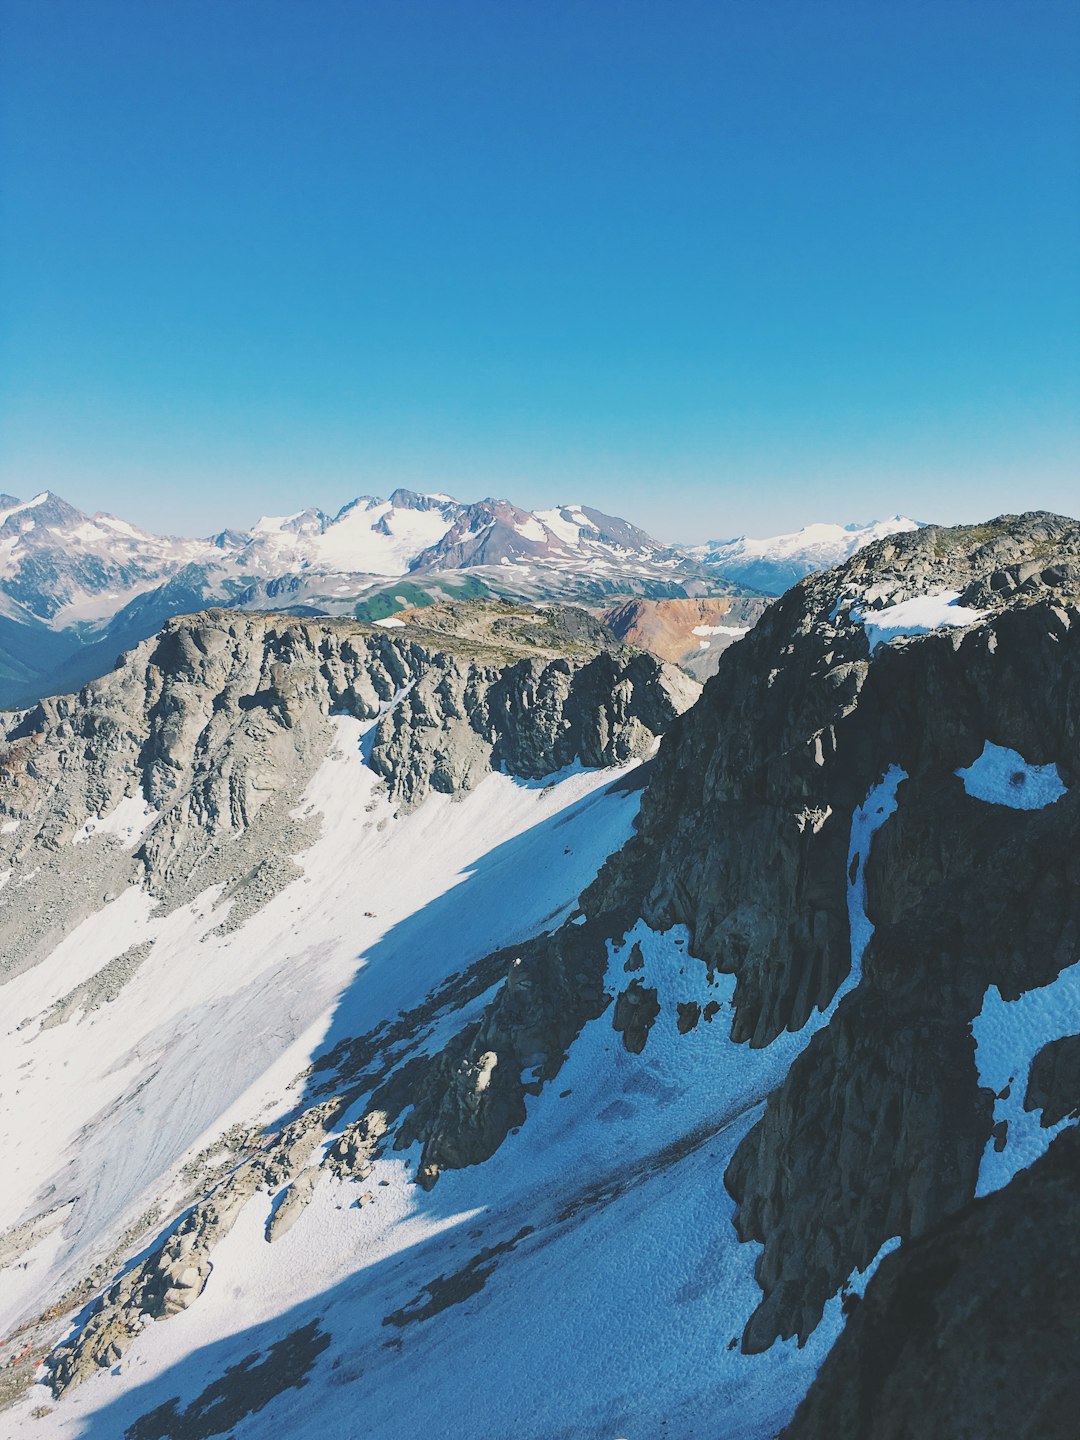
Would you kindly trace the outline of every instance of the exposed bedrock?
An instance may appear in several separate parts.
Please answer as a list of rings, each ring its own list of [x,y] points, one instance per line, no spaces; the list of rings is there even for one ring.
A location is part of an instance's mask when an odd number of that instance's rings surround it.
[[[1024,1103],[1025,1109],[1040,1111],[1040,1125],[1045,1128],[1059,1124],[1063,1119],[1080,1117],[1080,1033],[1063,1037],[1044,1046],[1035,1057],[1032,1063]]]
[[[964,1207],[924,1236],[885,1258],[785,1434],[784,1440],[1010,1440],[1066,1440],[1075,1435],[1080,1398],[1080,1370],[1074,1353],[1080,1325],[1080,1227],[1076,1223],[1076,1198],[1080,1190],[1080,1131],[1068,1130],[1054,1141],[1047,1154],[1002,1190]]]
[[[535,781],[577,760],[596,767],[647,755],[666,726],[697,696],[697,686],[675,668],[619,644],[589,615],[558,609],[520,614],[510,606],[461,606],[436,616],[439,629],[416,624],[393,631],[345,620],[307,620],[219,611],[178,620],[122,658],[113,672],[74,696],[46,699],[11,727],[0,750],[0,869],[10,868],[21,905],[0,908],[7,968],[18,969],[51,949],[72,925],[134,879],[171,907],[215,883],[233,887],[233,921],[244,917],[296,874],[290,858],[314,840],[313,824],[292,811],[331,742],[330,715],[344,713],[371,724],[366,756],[399,807],[418,805],[431,790],[463,794],[494,769]],[[124,800],[135,828],[123,836],[110,819]]]

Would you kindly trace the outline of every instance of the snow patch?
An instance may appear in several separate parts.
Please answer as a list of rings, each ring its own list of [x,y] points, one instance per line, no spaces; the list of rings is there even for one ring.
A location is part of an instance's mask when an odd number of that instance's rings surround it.
[[[956,605],[960,592],[945,590],[899,602],[872,612],[851,610],[852,619],[863,625],[872,655],[878,646],[899,638],[922,635],[941,628],[962,627],[981,621],[989,612]]]
[[[1041,809],[1060,800],[1067,792],[1055,764],[1035,765],[1029,763],[1017,751],[986,740],[982,754],[969,767],[957,769],[955,773],[961,778],[967,794],[986,803],[1002,805],[1019,810]]]
[[[874,835],[897,807],[896,792],[900,783],[909,777],[901,767],[892,765],[878,784],[872,788],[864,803],[853,813],[848,854],[848,909],[851,944],[851,972],[839,990],[844,991],[854,988],[861,976],[862,960],[874,929],[866,911],[865,869]],[[838,990],[833,1007],[841,996]]]
[[[7,520],[17,514],[23,513],[39,506],[49,498],[49,491],[38,494],[28,501],[19,503],[0,512],[0,525],[4,524]]]
[[[993,1138],[988,1142],[981,1161],[976,1195],[985,1195],[1005,1186],[1019,1170],[1027,1168],[1046,1151],[1055,1135],[1077,1121],[1069,1116],[1044,1129],[1040,1123],[1041,1111],[1025,1111],[1024,1104],[1031,1064],[1038,1052],[1050,1042],[1080,1032],[1080,960],[1060,972],[1052,983],[1029,990],[1011,1002],[1003,999],[996,985],[988,986],[980,1013],[970,1024],[976,1043],[975,1059],[981,1086],[995,1092],[994,1123],[1007,1123],[1005,1146],[998,1152]]]
[[[530,516],[523,521],[514,523],[514,528],[518,534],[528,541],[535,543],[546,543],[548,536],[544,526],[535,518]]]
[[[139,795],[124,798],[108,815],[87,820],[73,836],[71,843],[77,845],[85,842],[98,835],[113,835],[121,839],[128,848],[133,848],[152,823],[157,819],[160,812],[151,806]]]

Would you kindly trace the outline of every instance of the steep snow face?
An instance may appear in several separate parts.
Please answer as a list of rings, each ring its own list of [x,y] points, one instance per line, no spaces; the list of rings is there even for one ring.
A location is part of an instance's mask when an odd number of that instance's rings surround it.
[[[416,555],[445,536],[462,507],[448,497],[420,495],[396,490],[389,501],[365,496],[351,502],[331,518],[316,510],[285,517],[263,517],[256,525],[244,560],[259,571],[282,571],[304,566],[322,571],[393,576],[405,574]]]
[[[688,956],[682,930],[659,934],[640,924],[610,956],[609,989],[619,989],[636,946],[643,955],[643,981],[659,991],[661,1008],[643,1057],[630,1056],[606,1014],[585,1027],[557,1081],[529,1100],[527,1122],[486,1165],[447,1174],[430,1196],[409,1185],[415,1154],[386,1155],[361,1182],[319,1181],[312,1201],[285,1238],[268,1247],[263,1232],[274,1200],[257,1195],[215,1255],[211,1280],[191,1311],[147,1328],[116,1376],[103,1373],[67,1396],[39,1428],[44,1435],[114,1436],[173,1396],[186,1407],[229,1366],[314,1322],[328,1340],[302,1392],[283,1391],[269,1407],[228,1428],[238,1439],[276,1433],[302,1440],[351,1436],[359,1412],[373,1435],[404,1440],[423,1428],[446,1436],[470,1433],[540,1440],[562,1433],[591,1437],[697,1434],[704,1414],[717,1432],[770,1438],[789,1417],[843,1324],[838,1294],[806,1346],[788,1341],[759,1356],[742,1355],[737,1336],[760,1295],[753,1276],[758,1247],[736,1241],[731,1201],[719,1180],[731,1152],[810,1034],[783,1036],[762,1051],[749,1051],[728,1039],[732,977],[713,977]],[[680,1034],[678,1004],[718,1005],[716,1019]],[[849,1288],[861,1291],[874,1265],[852,1276]]]
[[[239,1440],[277,1432],[301,1440],[352,1436],[358,1412],[373,1435],[411,1440],[418,1429],[542,1440],[561,1433],[592,1437],[674,1434],[723,1433],[765,1440],[787,1422],[842,1327],[842,1299],[864,1288],[891,1241],[832,1298],[808,1343],[781,1342],[762,1354],[742,1354],[738,1337],[761,1296],[754,1275],[760,1247],[736,1239],[733,1204],[720,1180],[734,1150],[792,1063],[858,980],[870,927],[864,913],[862,873],[876,832],[893,812],[902,772],[893,767],[854,814],[851,832],[852,972],[827,1009],[757,1050],[730,1040],[735,982],[691,957],[684,927],[658,933],[642,921],[609,949],[606,989],[614,995],[632,979],[655,996],[657,1012],[642,1055],[630,1054],[607,1011],[582,1030],[556,1080],[528,1095],[526,1123],[483,1165],[445,1173],[431,1194],[411,1185],[419,1147],[378,1157],[360,1181],[317,1177],[312,1200],[283,1238],[268,1246],[265,1228],[281,1196],[255,1194],[214,1256],[211,1278],[191,1310],[146,1328],[120,1366],[68,1393],[37,1428],[45,1436],[117,1436],[172,1399],[195,1412],[226,1371],[302,1332],[318,1336],[301,1392],[279,1382],[252,1413],[233,1395],[227,1431]],[[630,828],[634,798],[604,793],[594,778],[576,774],[528,796],[559,809],[549,868],[569,849],[584,876],[603,846]],[[369,1017],[388,1016],[446,973],[434,933],[425,947],[422,922],[382,963],[367,997]],[[316,846],[360,843],[372,818],[346,801],[356,735],[343,723],[338,758],[317,775],[304,804],[322,807],[334,833]],[[450,838],[445,819],[467,803],[427,814],[430,840],[402,828],[379,872],[415,875]],[[489,887],[505,930],[526,921],[505,869]],[[543,879],[545,846],[526,836],[530,892]],[[469,895],[466,881],[452,918],[472,924],[485,895]],[[39,1269],[56,1263],[55,1243],[42,1245]],[[148,1421],[132,1437],[173,1433]],[[0,1422],[22,1423],[35,1397]],[[242,1097],[249,1110],[260,1093],[255,1086]],[[451,911],[431,925],[441,936]],[[466,834],[481,811],[461,820]],[[308,910],[323,913],[321,893]]]
[[[298,809],[322,820],[322,833],[311,849],[297,856],[298,878],[239,930],[221,931],[228,912],[217,886],[170,915],[155,914],[147,893],[131,887],[78,927],[45,962],[6,987],[2,1088],[11,1101],[0,1120],[5,1169],[0,1228],[38,1220],[49,1239],[5,1288],[2,1328],[64,1287],[127,1228],[157,1205],[167,1208],[178,1165],[218,1139],[231,1124],[258,1124],[289,1104],[288,1088],[326,1036],[349,1024],[357,1034],[419,1001],[451,971],[561,918],[607,854],[626,840],[638,802],[637,791],[610,792],[611,772],[573,770],[533,786],[493,774],[462,802],[436,795],[409,817],[397,818],[361,752],[361,723],[339,716],[336,742]]]
[[[798,531],[759,539],[744,536],[728,541],[714,541],[692,549],[692,553],[718,566],[734,579],[770,594],[780,594],[805,575],[839,564],[867,545],[886,536],[918,529],[920,523],[903,516],[895,516],[865,525],[811,524]]]

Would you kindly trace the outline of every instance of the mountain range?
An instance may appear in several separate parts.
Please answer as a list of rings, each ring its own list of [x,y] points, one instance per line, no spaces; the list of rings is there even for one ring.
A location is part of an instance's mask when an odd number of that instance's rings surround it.
[[[118,654],[153,634],[171,617],[214,607],[379,619],[406,608],[451,600],[492,596],[535,603],[573,600],[604,614],[631,599],[648,600],[775,596],[801,575],[842,558],[881,534],[914,526],[900,517],[869,528],[816,527],[769,542],[719,542],[692,550],[660,544],[634,525],[581,504],[528,512],[503,499],[464,504],[447,495],[395,490],[388,500],[361,496],[331,516],[317,509],[261,519],[247,531],[226,530],[202,540],[157,536],[107,514],[86,515],[47,491],[27,501],[0,495],[0,708],[21,708],[46,694],[72,690],[110,669]],[[683,647],[687,656],[720,646],[687,633]],[[753,621],[761,610],[750,605],[734,617]],[[650,607],[638,605],[637,624]]]
[[[579,607],[490,600],[441,601],[377,620],[219,609],[169,620],[92,684],[6,717],[0,754],[0,1086],[0,1435],[58,1440],[345,1440],[349,1436],[721,1440],[1064,1440],[1075,1433],[1080,1280],[1080,523],[1032,512],[969,527],[915,527],[877,539],[770,603],[702,686]]]
[[[896,533],[904,533],[918,528],[918,522],[897,514],[884,521],[845,525],[815,523],[796,531],[762,539],[743,537],[690,547],[688,552],[705,563],[716,566],[735,581],[771,595],[779,595],[806,575],[841,563],[874,541]]]

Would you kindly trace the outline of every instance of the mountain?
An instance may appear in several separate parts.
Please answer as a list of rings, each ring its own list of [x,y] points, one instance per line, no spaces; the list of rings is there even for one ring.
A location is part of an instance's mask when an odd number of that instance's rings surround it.
[[[221,611],[171,622],[78,696],[46,700],[10,726],[0,763],[0,949],[6,964],[0,1259],[4,1264],[4,1434],[141,1439],[473,1435],[489,1440],[662,1435],[828,1440],[894,1435],[1056,1440],[1075,1429],[1080,1053],[1080,523],[1038,512],[956,529],[924,527],[885,537],[787,591],[720,660],[704,690],[578,610],[472,602],[362,621]]]
[[[286,517],[263,517],[256,523],[242,551],[245,568],[273,575],[311,569],[323,574],[355,574],[399,577],[415,566],[420,554],[443,538],[466,507],[445,495],[422,495],[399,489],[387,500],[364,496],[352,501],[331,518],[318,510],[308,510]]]
[[[735,581],[770,595],[779,595],[805,576],[841,563],[866,546],[889,535],[908,532],[917,528],[920,523],[896,514],[889,519],[864,525],[812,524],[800,530],[763,539],[754,539],[743,536],[733,540],[711,542],[690,548],[689,552],[709,564],[717,566]]]
[[[48,491],[27,502],[0,498],[0,708],[25,707],[44,695],[77,688],[110,669],[118,654],[156,632],[169,618],[215,605],[251,610],[380,618],[406,607],[489,596],[533,603],[567,600],[603,607],[613,596],[646,595],[686,596],[738,590],[713,567],[661,545],[627,522],[578,505],[531,513],[500,499],[465,505],[444,494],[423,495],[399,488],[388,500],[361,496],[331,516],[317,509],[259,519],[250,531],[227,530],[201,541],[154,536],[106,514],[87,516]]]
[[[624,521],[575,504],[548,511],[526,512],[506,501],[488,500],[463,507],[448,531],[414,559],[409,568],[419,571],[521,563],[525,561],[579,563],[582,559],[609,565],[625,564],[627,559],[673,559],[672,553],[642,531]]]

